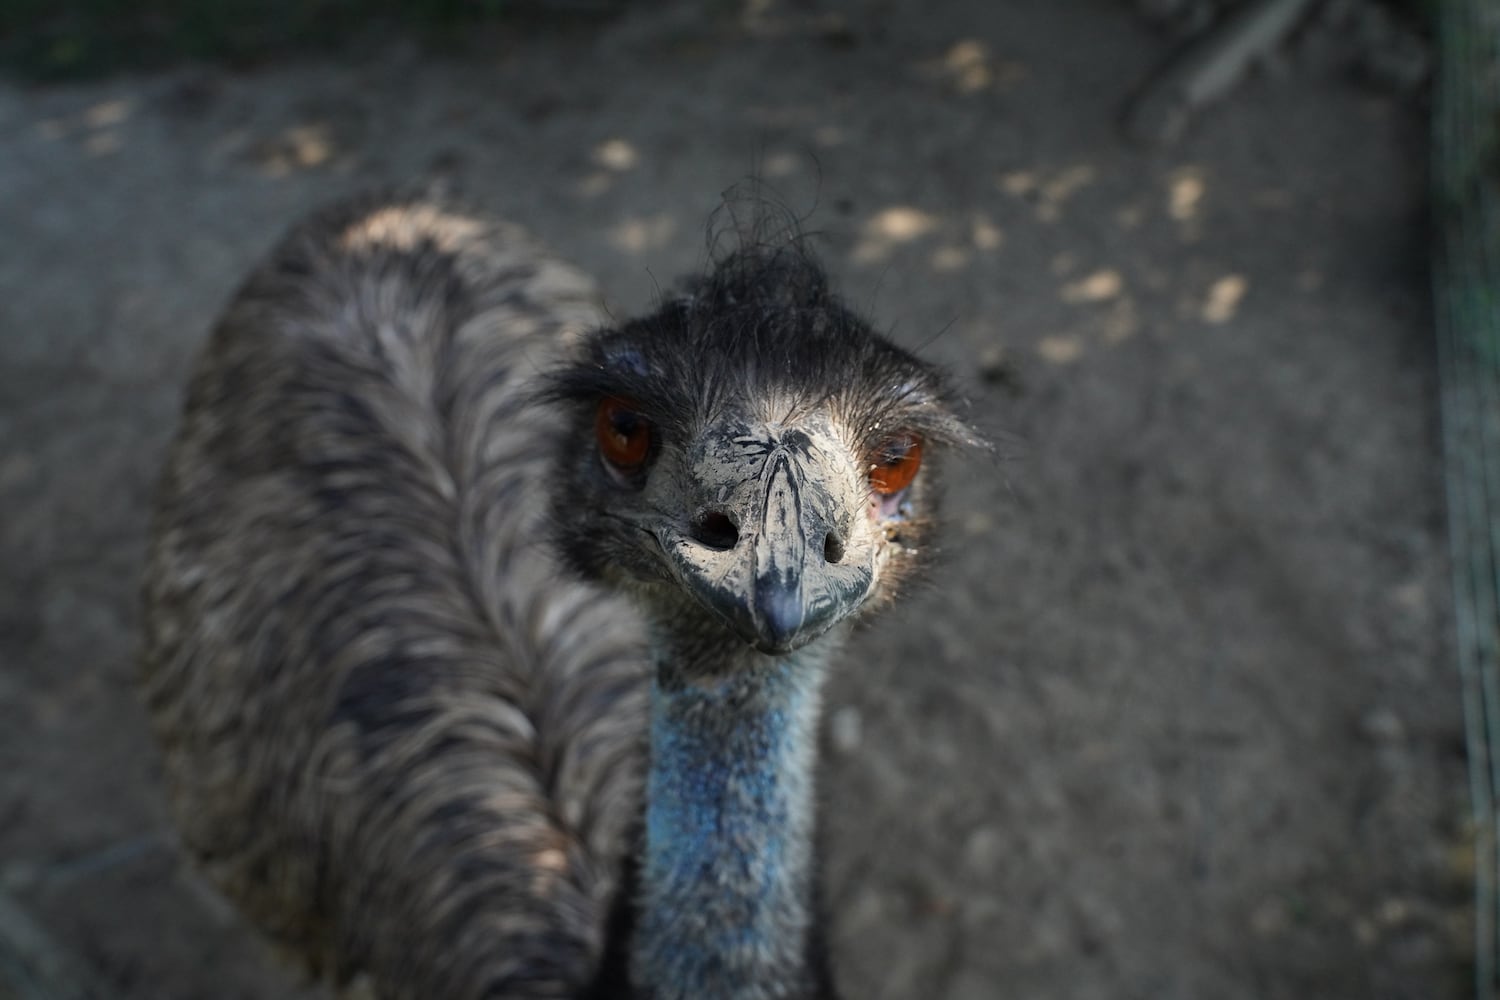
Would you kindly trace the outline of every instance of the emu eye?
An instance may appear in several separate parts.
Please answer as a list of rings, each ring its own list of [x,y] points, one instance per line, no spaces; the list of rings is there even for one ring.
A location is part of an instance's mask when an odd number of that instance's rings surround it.
[[[597,411],[595,425],[596,437],[601,454],[609,465],[622,472],[629,473],[637,471],[645,464],[650,448],[652,436],[650,423],[624,401],[610,397],[600,401]]]
[[[911,484],[921,464],[922,443],[920,438],[913,434],[903,433],[886,438],[873,449],[869,457],[868,476],[872,489],[881,496],[889,496],[900,492]]]

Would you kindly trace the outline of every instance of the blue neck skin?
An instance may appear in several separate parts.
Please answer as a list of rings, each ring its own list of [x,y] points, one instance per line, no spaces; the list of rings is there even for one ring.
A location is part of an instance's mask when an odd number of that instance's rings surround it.
[[[657,998],[713,998],[729,1000],[797,995],[809,988],[805,946],[811,915],[812,781],[824,656],[798,653],[782,660],[756,657],[754,663],[714,682],[679,682],[670,671],[659,671],[653,689],[640,907],[632,958],[633,979]]]

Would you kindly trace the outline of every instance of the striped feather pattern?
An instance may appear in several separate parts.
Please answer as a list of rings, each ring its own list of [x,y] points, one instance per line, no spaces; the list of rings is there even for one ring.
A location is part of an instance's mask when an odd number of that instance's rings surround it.
[[[236,295],[200,360],[161,487],[144,593],[143,683],[183,841],[217,883],[281,945],[336,982],[366,974],[385,998],[576,997],[603,950],[604,925],[639,802],[647,685],[642,629],[621,599],[559,573],[546,543],[544,479],[564,422],[523,388],[598,322],[593,285],[518,232],[416,197],[358,201],[319,215],[293,232]]]

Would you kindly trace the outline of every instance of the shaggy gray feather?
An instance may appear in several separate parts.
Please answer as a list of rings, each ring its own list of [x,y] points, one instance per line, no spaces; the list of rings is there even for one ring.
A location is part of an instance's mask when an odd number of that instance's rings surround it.
[[[284,241],[235,297],[200,360],[160,493],[145,590],[144,685],[182,838],[220,887],[311,970],[340,981],[367,972],[383,998],[574,997],[602,954],[603,923],[638,806],[648,678],[638,617],[605,591],[561,575],[541,541],[544,469],[560,447],[559,423],[521,389],[598,320],[594,285],[516,231],[412,198],[349,205],[313,218]]]

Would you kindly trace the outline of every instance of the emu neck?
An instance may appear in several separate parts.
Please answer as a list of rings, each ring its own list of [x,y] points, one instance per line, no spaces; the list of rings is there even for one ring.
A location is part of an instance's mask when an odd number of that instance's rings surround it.
[[[632,978],[653,998],[718,998],[722,1000],[760,1000],[807,995],[815,977],[807,965],[812,889],[813,779],[817,722],[826,651],[802,651],[780,660],[754,655],[743,668],[712,682],[688,682],[668,665],[660,667],[653,687],[650,751],[638,921],[632,956]]]

